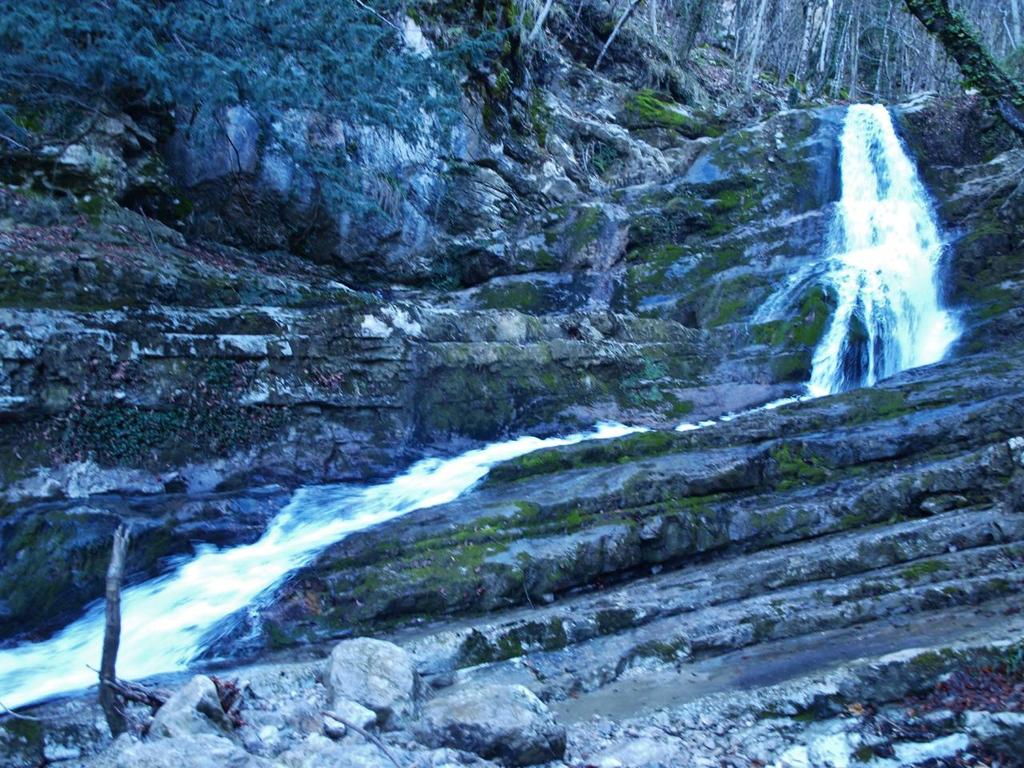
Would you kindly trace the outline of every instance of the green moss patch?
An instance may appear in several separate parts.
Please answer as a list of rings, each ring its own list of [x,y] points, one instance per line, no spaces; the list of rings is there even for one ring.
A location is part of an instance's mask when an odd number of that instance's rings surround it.
[[[499,285],[487,285],[480,289],[476,297],[481,306],[486,309],[507,310],[514,310],[526,313],[535,313],[543,310],[545,303],[545,292],[542,287],[530,282],[509,282]]]
[[[676,130],[685,135],[692,138],[703,136],[720,136],[723,128],[717,121],[705,115],[692,116],[650,89],[642,89],[628,97],[625,104],[625,110],[628,118],[635,128],[667,128]]]
[[[911,583],[916,582],[929,576],[948,569],[948,565],[938,560],[925,560],[913,564],[902,570],[900,574],[902,578]]]
[[[830,469],[820,457],[816,456],[801,444],[784,444],[771,449],[770,454],[775,463],[778,476],[776,487],[781,490],[802,486],[820,484],[830,477]]]

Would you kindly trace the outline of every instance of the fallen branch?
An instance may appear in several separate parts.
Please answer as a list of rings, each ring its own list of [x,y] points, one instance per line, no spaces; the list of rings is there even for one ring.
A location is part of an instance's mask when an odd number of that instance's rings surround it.
[[[30,148],[5,134],[0,134],[0,139],[4,140],[13,146],[26,152],[31,151]]]
[[[595,71],[599,68],[607,51],[611,44],[617,36],[621,28],[642,0],[632,0],[627,7],[613,29],[601,50],[594,66]]]
[[[0,714],[14,719],[33,722],[42,722],[43,718],[25,715],[23,715],[10,709],[0,702]]]
[[[394,22],[386,17],[376,10],[361,0],[353,0],[356,4],[376,17],[381,21],[396,30],[400,35],[404,34],[404,30]]]
[[[170,698],[171,693],[163,689],[152,688],[133,682],[117,679],[105,681],[104,685],[126,701],[130,701],[151,707],[154,711],[160,708]]]
[[[325,711],[324,715],[341,723],[378,747],[397,768],[403,768],[402,765],[384,743],[377,737],[354,723],[331,711]]]

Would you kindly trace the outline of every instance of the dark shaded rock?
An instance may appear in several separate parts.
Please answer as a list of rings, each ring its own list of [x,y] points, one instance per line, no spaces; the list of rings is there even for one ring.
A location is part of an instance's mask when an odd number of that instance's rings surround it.
[[[506,686],[493,685],[462,689],[456,688],[424,704],[422,717],[415,727],[417,738],[429,746],[439,747],[443,746],[468,751],[486,758],[493,758],[506,765],[530,765],[562,759],[565,749],[565,728],[557,724],[546,706],[528,689],[522,686]]]

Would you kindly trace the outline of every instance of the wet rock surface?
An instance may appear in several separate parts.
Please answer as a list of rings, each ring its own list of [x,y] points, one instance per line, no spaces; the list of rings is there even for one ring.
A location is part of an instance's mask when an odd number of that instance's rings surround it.
[[[157,711],[149,728],[149,735],[154,738],[174,738],[207,735],[217,736],[232,729],[231,723],[221,704],[216,686],[210,678],[198,674],[185,686],[173,694]]]
[[[948,300],[958,308],[966,333],[951,359],[865,390],[721,420],[697,432],[671,430],[799,393],[833,308],[828,294],[810,286],[779,320],[757,314],[780,281],[817,260],[839,189],[835,171],[841,108],[782,110],[746,126],[728,125],[704,107],[699,87],[662,72],[677,99],[582,73],[570,61],[592,56],[602,20],[587,13],[579,25],[554,16],[568,57],[530,105],[518,97],[498,117],[533,122],[531,136],[492,141],[472,109],[463,144],[438,167],[419,157],[418,196],[392,220],[359,223],[345,246],[329,226],[296,251],[289,238],[310,213],[307,183],[238,106],[225,112],[237,153],[175,136],[150,174],[125,157],[158,141],[125,117],[58,156],[59,176],[104,191],[102,216],[3,187],[0,195],[0,635],[10,641],[47,635],[101,595],[110,532],[123,521],[135,530],[128,582],[151,578],[200,545],[231,546],[255,540],[298,485],[383,478],[425,455],[446,455],[504,436],[569,432],[607,418],[653,428],[646,434],[532,454],[500,466],[467,496],[348,537],[292,576],[212,648],[217,674],[236,676],[244,693],[240,724],[217,717],[208,678],[161,680],[179,691],[158,714],[132,707],[133,734],[112,744],[91,694],[32,708],[33,721],[0,716],[0,764],[14,766],[372,766],[551,765],[788,767],[1019,764],[1024,545],[1024,388],[1021,151],[992,127],[980,104],[923,98],[895,110],[904,139],[915,152],[950,237]],[[269,224],[257,232],[237,207],[197,217],[191,236],[116,205],[144,188],[166,198],[173,177],[199,201],[220,199],[240,178]],[[366,138],[367,164],[396,150],[380,136]],[[610,69],[648,72],[650,62],[611,56]],[[275,652],[277,661],[252,667],[237,660]],[[194,237],[229,228],[219,244]]]

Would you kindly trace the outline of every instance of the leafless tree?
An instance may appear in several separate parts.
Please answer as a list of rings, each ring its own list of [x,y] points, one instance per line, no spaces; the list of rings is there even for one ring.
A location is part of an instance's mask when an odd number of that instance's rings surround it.
[[[120,594],[130,536],[128,530],[123,526],[119,526],[114,534],[111,558],[106,575],[106,598],[105,628],[99,677],[99,700],[112,735],[115,738],[127,730],[123,700],[116,690],[116,660],[119,648],[121,623]]]

